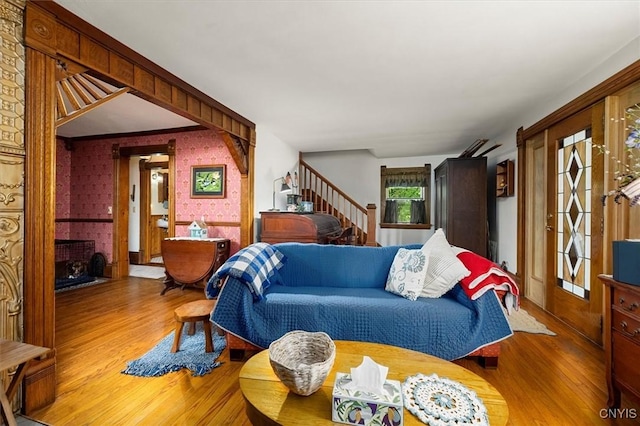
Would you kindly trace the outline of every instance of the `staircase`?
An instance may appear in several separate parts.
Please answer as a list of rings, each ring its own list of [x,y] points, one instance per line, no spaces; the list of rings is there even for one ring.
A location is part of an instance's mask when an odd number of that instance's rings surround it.
[[[315,170],[300,158],[299,163],[299,190],[303,201],[313,202],[314,212],[330,214],[338,218],[343,228],[353,228],[350,244],[359,245],[376,246],[376,204],[368,204],[365,208],[357,203],[340,189]]]

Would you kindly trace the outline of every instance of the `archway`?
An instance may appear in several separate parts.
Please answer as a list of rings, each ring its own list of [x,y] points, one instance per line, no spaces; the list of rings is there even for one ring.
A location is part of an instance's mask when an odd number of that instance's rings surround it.
[[[25,160],[24,261],[24,310],[23,317],[25,342],[52,348],[47,357],[33,364],[25,375],[23,408],[27,413],[52,402],[55,398],[55,299],[54,295],[55,183],[56,148],[55,141],[56,113],[56,74],[59,64],[70,63],[80,64],[87,72],[117,87],[130,87],[140,97],[188,118],[206,127],[223,131],[223,138],[241,173],[241,247],[251,242],[253,231],[253,185],[252,180],[255,139],[255,124],[219,103],[83,21],[54,2],[28,2],[25,11],[24,33],[26,66],[25,79],[25,139],[29,143]],[[116,185],[123,180],[129,168],[115,167]],[[124,202],[129,193],[118,186],[115,191],[119,202]],[[124,219],[114,215],[114,227]],[[117,265],[118,270],[122,271],[122,265]]]

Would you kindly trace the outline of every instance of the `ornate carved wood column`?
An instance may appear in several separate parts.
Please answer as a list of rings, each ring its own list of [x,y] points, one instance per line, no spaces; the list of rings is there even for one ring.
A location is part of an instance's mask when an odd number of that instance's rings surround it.
[[[25,114],[26,155],[25,170],[26,181],[25,192],[24,296],[24,342],[54,349],[55,315],[54,281],[55,277],[54,247],[55,231],[55,167],[56,163],[55,138],[55,85],[56,59],[48,54],[47,47],[43,42],[41,49],[26,48],[25,97],[26,101]],[[51,351],[49,357],[34,364],[27,372],[23,385],[24,402],[23,409],[28,413],[55,401],[55,350]],[[31,19],[27,10],[25,34],[36,34],[40,40],[45,42],[54,40],[55,22],[38,19]]]

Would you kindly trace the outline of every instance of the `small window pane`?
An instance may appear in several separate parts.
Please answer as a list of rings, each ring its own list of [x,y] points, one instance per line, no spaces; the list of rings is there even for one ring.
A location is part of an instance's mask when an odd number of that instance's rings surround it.
[[[429,220],[429,210],[431,168],[428,163],[424,167],[392,168],[381,167],[381,223],[385,225],[396,224],[400,227],[430,227]]]

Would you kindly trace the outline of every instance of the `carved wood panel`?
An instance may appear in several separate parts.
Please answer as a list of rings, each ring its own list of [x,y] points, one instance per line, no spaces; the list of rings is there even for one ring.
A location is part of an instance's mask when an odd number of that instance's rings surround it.
[[[25,70],[25,59],[22,34],[24,1],[12,1],[0,0],[0,35],[2,54],[2,72],[0,76],[0,90],[2,101],[0,111],[0,338],[19,341],[23,340],[23,276],[24,228],[24,171],[25,165],[24,120],[25,98],[24,92]],[[0,372],[1,383],[8,383],[9,372]]]

